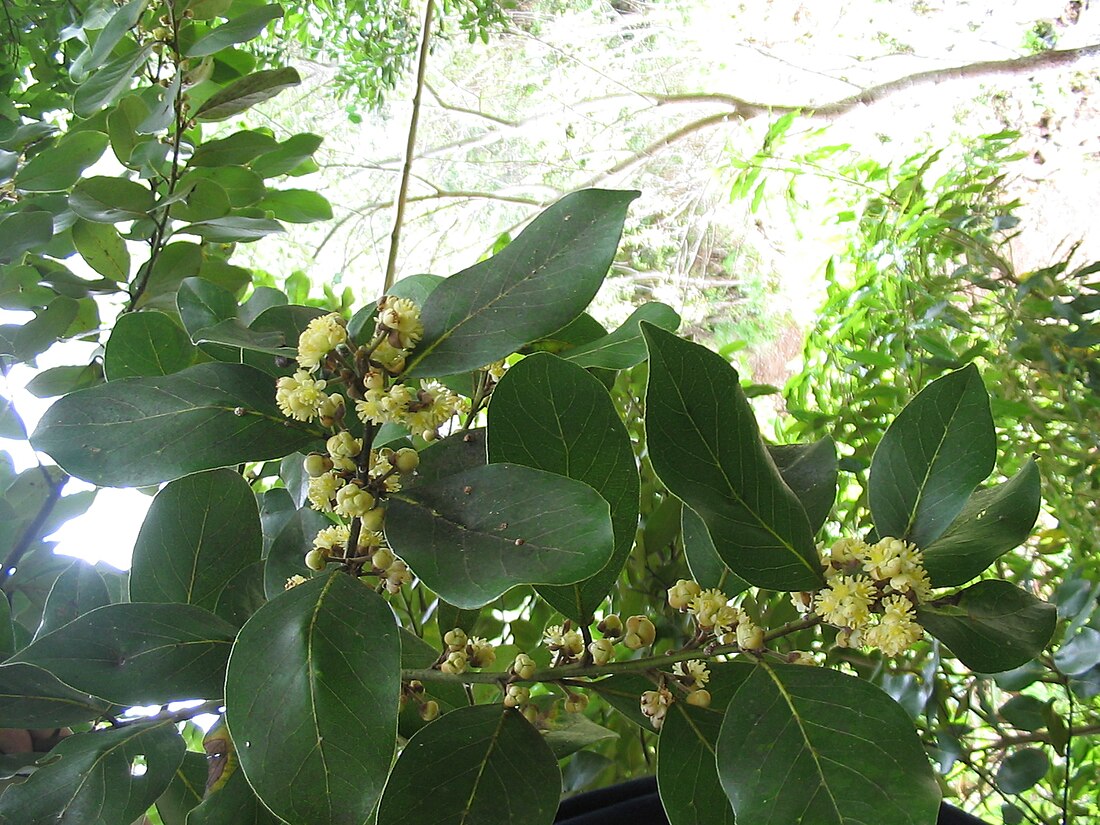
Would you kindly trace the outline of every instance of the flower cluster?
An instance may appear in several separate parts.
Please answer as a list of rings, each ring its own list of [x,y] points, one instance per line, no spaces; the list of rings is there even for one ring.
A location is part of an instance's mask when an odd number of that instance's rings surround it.
[[[731,644],[735,642],[744,650],[762,651],[764,644],[764,634],[762,629],[740,610],[729,603],[730,599],[718,588],[703,589],[696,581],[680,579],[668,591],[668,603],[675,609],[690,614],[695,621],[700,636],[714,636],[722,644]]]
[[[629,617],[624,624],[618,615],[611,614],[600,621],[597,628],[605,637],[588,643],[587,650],[592,662],[600,667],[615,659],[615,642],[620,642],[629,649],[636,650],[653,644],[656,636],[656,630],[651,620],[641,615]],[[548,626],[544,632],[544,642],[551,651],[557,654],[555,663],[560,665],[575,661],[586,651],[584,637],[579,631],[572,629],[568,621],[563,625]]]
[[[641,711],[650,721],[654,728],[658,730],[662,727],[667,712],[673,701],[672,693],[663,685],[657,690],[643,692],[640,699]]]
[[[488,668],[495,662],[496,656],[495,649],[485,638],[468,636],[462,628],[454,628],[445,634],[443,639],[446,649],[440,658],[438,665],[441,671],[453,675],[459,675],[466,672],[469,668]]]
[[[675,677],[682,688],[687,691],[686,702],[698,707],[710,707],[711,695],[705,688],[710,679],[710,673],[705,663],[699,660],[689,660],[675,663],[673,669]]]
[[[837,638],[837,645],[877,647],[888,656],[900,654],[921,638],[924,632],[915,620],[915,605],[929,596],[931,587],[920,550],[911,544],[896,538],[887,537],[873,544],[850,538],[840,539],[827,550],[821,549],[828,584],[810,599],[807,594],[794,594],[795,606],[804,611],[812,609],[828,623],[840,628]]]

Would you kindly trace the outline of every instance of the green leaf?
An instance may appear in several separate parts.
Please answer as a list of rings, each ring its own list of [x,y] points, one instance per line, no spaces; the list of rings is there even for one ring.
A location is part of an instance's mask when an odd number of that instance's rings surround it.
[[[204,142],[197,147],[189,162],[190,167],[202,167],[217,168],[245,164],[266,153],[276,149],[279,145],[275,139],[265,132],[244,130],[232,134],[225,138]]]
[[[104,370],[109,381],[128,378],[171,375],[184,369],[192,364],[197,353],[186,333],[167,315],[154,311],[123,313],[116,322],[105,349]]]
[[[1055,607],[1002,580],[984,580],[949,597],[917,606],[917,619],[926,630],[941,641],[968,667],[980,673],[995,673],[1019,667],[1039,655],[1053,634],[1057,618]]]
[[[108,114],[107,127],[111,148],[117,160],[124,165],[128,165],[134,149],[143,139],[138,135],[137,128],[147,118],[149,109],[138,94],[132,94],[121,99],[116,107]]]
[[[145,62],[151,52],[152,44],[147,44],[135,50],[122,55],[104,66],[97,71],[75,91],[73,110],[78,117],[88,117],[117,100],[120,95],[130,87],[133,77]]]
[[[92,165],[102,155],[108,144],[108,136],[100,132],[88,130],[69,135],[54,146],[39,153],[20,170],[15,179],[16,188],[26,192],[60,192],[66,190],[76,183],[84,169]]]
[[[262,535],[256,499],[247,481],[232,469],[218,469],[186,476],[169,483],[158,493],[149,509],[135,543],[130,582],[130,600],[136,602],[171,602],[195,605],[213,611],[224,588],[231,579],[251,564],[261,559]]]
[[[212,180],[224,189],[232,206],[236,208],[250,206],[261,200],[267,191],[262,178],[253,171],[242,166],[221,166],[223,167],[194,169],[181,180],[181,185],[196,179]]]
[[[27,435],[25,425],[11,401],[5,397],[0,397],[0,437],[12,439],[25,439]]]
[[[564,477],[518,465],[495,463],[391,495],[386,520],[386,536],[393,548],[428,586],[449,603],[465,609],[483,606],[518,584],[570,584],[588,579],[605,567],[615,547],[608,503],[590,486]]]
[[[283,90],[300,84],[301,80],[297,71],[289,66],[280,69],[264,70],[256,72],[233,82],[207,99],[194,114],[196,120],[211,121],[223,120],[246,110],[275,96]]]
[[[206,242],[215,243],[225,243],[248,242],[258,240],[271,234],[285,231],[282,225],[277,221],[265,218],[230,216],[204,221],[179,228],[176,232],[198,235]]]
[[[0,799],[0,824],[48,823],[60,825],[116,825],[136,821],[153,804],[171,781],[184,756],[185,746],[172,721],[136,723],[125,727],[77,734],[60,741],[42,761],[40,767],[24,782],[9,786]],[[132,768],[140,761],[145,769],[139,774]]]
[[[286,581],[293,576],[298,575],[309,578],[314,574],[305,566],[304,559],[307,552],[313,548],[313,539],[320,530],[333,524],[322,513],[308,508],[302,508],[290,517],[273,541],[266,560],[264,575],[264,589],[268,599],[273,599],[284,592]]]
[[[991,473],[995,458],[995,433],[987,394],[976,367],[971,364],[930,383],[906,406],[886,431],[875,452],[870,469],[869,500],[875,526],[879,535],[905,539],[924,549],[941,536],[960,512],[978,484]]]
[[[685,557],[693,579],[704,588],[718,588],[731,596],[746,591],[751,585],[734,573],[722,560],[715,547],[705,523],[699,515],[689,507],[683,506],[681,513],[681,534]]]
[[[432,443],[420,453],[420,461],[416,476],[408,487],[440,481],[450,476],[487,464],[486,430],[482,428],[474,428],[464,433],[460,432]]]
[[[1044,751],[1036,748],[1023,748],[1007,756],[998,769],[996,775],[996,786],[1004,794],[1019,794],[1029,789],[1039,782],[1047,773],[1050,767],[1049,759]]]
[[[454,710],[424,728],[410,740],[396,764],[379,807],[378,825],[422,825],[427,822],[453,822],[465,825],[501,825],[503,811],[514,812],[502,819],[520,821],[528,825],[549,825],[553,822],[560,792],[561,780],[555,757],[538,732],[517,711],[504,709],[499,705],[481,705]]]
[[[103,606],[38,639],[17,654],[16,661],[31,663],[50,671],[66,685],[114,703],[127,706],[161,704],[179,700],[221,697],[226,662],[236,629],[205,610],[190,605],[125,603]]]
[[[293,223],[307,223],[319,221],[331,220],[333,216],[332,208],[328,200],[321,194],[310,190],[300,189],[284,189],[282,190],[269,190],[265,198],[258,204],[259,208],[271,211],[276,219]]]
[[[156,801],[156,811],[164,825],[186,825],[188,813],[202,802],[208,773],[207,755],[188,751],[176,771],[169,785]]]
[[[39,372],[26,386],[27,391],[38,398],[56,397],[100,384],[103,380],[102,365],[97,362],[84,366],[65,366],[53,368]]]
[[[96,608],[109,604],[111,600],[105,583],[100,573],[89,563],[77,560],[59,576],[51,589],[44,606],[42,622],[37,631],[36,637],[41,637],[59,628]]]
[[[38,312],[35,318],[18,329],[15,335],[11,354],[23,361],[29,361],[47,350],[56,342],[66,337],[70,327],[76,319],[80,308],[78,301],[65,296],[59,296],[51,300],[46,308]]]
[[[562,354],[564,358],[585,368],[629,369],[645,359],[647,352],[639,322],[645,321],[670,332],[675,332],[680,322],[679,316],[670,306],[652,301],[641,306],[615,331],[590,343],[571,349]]]
[[[233,773],[221,787],[211,792],[188,816],[187,825],[281,825],[281,821],[268,811],[255,795],[243,772],[238,770]]]
[[[214,613],[236,627],[242,626],[266,601],[264,585],[265,561],[257,561],[247,566],[228,581],[219,595]]]
[[[412,669],[431,668],[437,661],[439,651],[423,640],[401,627],[401,669]],[[456,708],[467,706],[469,701],[463,686],[457,683],[430,680],[423,683],[423,693],[420,700],[434,699],[439,704],[441,713],[446,713]],[[415,701],[405,701],[399,716],[399,735],[409,738],[428,723],[420,717],[420,704]]]
[[[282,819],[302,825],[358,825],[365,822],[378,800],[389,771],[395,745],[398,697],[400,690],[400,648],[397,627],[388,604],[371,589],[343,573],[336,572],[298,586],[267,603],[245,624],[233,649],[226,681],[227,719],[242,770],[265,805]]]
[[[1015,476],[998,486],[974,492],[947,530],[924,550],[924,564],[934,587],[959,586],[977,576],[1003,554],[1024,542],[1030,533],[1038,516],[1041,502],[1041,481],[1037,463],[1030,459]]]
[[[102,65],[116,47],[137,23],[149,0],[130,0],[115,10],[91,47],[77,57],[70,69],[73,79],[79,82],[86,74],[89,69],[94,69]]]
[[[231,206],[228,194],[217,181],[204,178],[194,178],[187,187],[178,192],[170,206],[170,214],[172,218],[182,221],[192,222],[215,221],[229,214]]]
[[[46,211],[24,211],[8,215],[0,219],[0,263],[17,260],[27,251],[47,244],[53,236],[53,217]]]
[[[599,381],[581,367],[546,353],[536,353],[511,366],[494,390],[488,416],[488,452],[490,463],[509,462],[575,479],[592,487],[609,504],[614,537],[614,552],[605,567],[591,579],[563,588],[540,588],[540,594],[562,614],[585,625],[612,588],[633,546],[638,519],[639,477],[629,435],[608,392]]]
[[[831,438],[827,437],[811,444],[769,445],[768,450],[783,480],[801,502],[809,520],[811,531],[815,534],[820,530],[830,514],[836,499],[838,462],[835,444]]]
[[[123,178],[96,176],[81,180],[73,189],[69,197],[69,206],[77,215],[93,222],[112,223],[143,218],[154,208],[154,197],[150,189],[134,181]]]
[[[711,679],[707,687],[712,697],[710,706],[706,708],[693,706],[684,701],[674,701],[665,718],[658,743],[657,764],[657,783],[662,804],[671,825],[734,825],[733,811],[720,782],[716,767],[716,747],[724,715],[731,696],[754,671],[752,666],[742,662],[710,664]]]
[[[629,204],[640,193],[591,189],[569,194],[538,216],[516,239],[496,255],[452,276],[435,288],[422,308],[423,340],[410,359],[406,375],[439,376],[467,371],[503,358],[525,344],[555,332],[578,316],[595,296],[613,260]]]
[[[739,822],[803,822],[818,825],[846,825],[857,822],[873,822],[877,825],[927,825],[936,821],[941,794],[923,748],[905,711],[880,689],[863,680],[823,668],[761,663],[734,693],[717,741],[717,765],[721,782]]]
[[[230,46],[250,40],[258,36],[271,21],[282,18],[283,10],[279,4],[271,4],[252,9],[231,19],[195,41],[185,52],[187,57],[192,58],[212,55]]]
[[[244,326],[237,318],[231,318],[194,333],[196,343],[212,343],[294,359],[297,354],[297,346],[286,346],[286,337],[278,332],[258,332]]]
[[[0,666],[0,728],[55,728],[69,726],[99,718],[110,709],[110,704],[91,695],[67,686],[46,670],[33,665],[21,663],[7,663]]]
[[[423,306],[431,292],[446,279],[441,276],[424,273],[420,273],[403,278],[395,283],[386,294],[396,297],[402,297],[413,301],[418,306]]]
[[[1077,676],[1090,670],[1100,663],[1100,631],[1086,626],[1070,638],[1064,639],[1054,657],[1054,664],[1060,672],[1068,675]]]
[[[194,472],[243,462],[276,458],[310,445],[318,435],[286,419],[274,404],[274,386],[270,376],[249,366],[208,362],[168,376],[119,380],[66,396],[54,404],[43,417],[31,439],[34,448],[47,453],[72,474],[102,486],[141,486],[162,482]],[[194,433],[201,437],[180,437]]]
[[[318,135],[310,133],[299,133],[278,144],[274,144],[251,163],[252,170],[263,178],[269,178],[290,173],[309,160],[319,147],[323,139]]]
[[[79,220],[74,225],[72,231],[73,241],[77,251],[95,272],[117,282],[125,282],[129,279],[130,265],[130,257],[125,242],[114,227],[108,224]]]
[[[177,308],[185,329],[192,336],[223,321],[234,318],[238,311],[237,301],[229,291],[203,278],[193,277],[186,279],[181,283],[176,296]]]
[[[556,759],[563,759],[585,748],[603,741],[620,738],[618,733],[595,723],[582,713],[573,713],[561,711],[544,721],[540,721],[543,739],[550,748]]]
[[[645,422],[649,455],[654,470],[664,485],[702,518],[721,558],[737,575],[756,586],[779,590],[814,590],[822,585],[823,578],[807,516],[799,500],[783,480],[760,438],[754,414],[742,392],[737,372],[719,355],[649,324],[642,325],[649,353],[649,379],[646,395]]]

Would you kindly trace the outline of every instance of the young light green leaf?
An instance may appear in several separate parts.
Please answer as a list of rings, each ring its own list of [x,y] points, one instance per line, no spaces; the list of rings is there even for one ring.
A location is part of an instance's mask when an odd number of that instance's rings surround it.
[[[638,518],[639,479],[630,437],[608,392],[599,381],[581,367],[546,353],[536,353],[511,366],[494,390],[487,423],[489,462],[508,462],[554,473],[586,483],[609,503],[614,536],[614,553],[604,569],[588,580],[560,588],[542,587],[540,592],[552,606],[573,620],[585,624],[612,587],[633,545]]]
[[[56,728],[69,726],[99,718],[110,709],[110,704],[87,693],[68,687],[49,672],[34,665],[22,663],[7,663],[0,666],[0,728]]]
[[[495,256],[451,276],[433,290],[423,307],[424,340],[409,360],[407,375],[428,376],[448,375],[475,369],[509,355],[523,345],[557,331],[579,315],[595,295],[613,260],[629,204],[640,193],[589,189],[567,195],[538,216],[517,238]]]
[[[278,69],[262,70],[236,80],[210,97],[199,107],[194,116],[197,120],[210,121],[223,120],[246,110],[275,96],[283,90],[300,84],[301,80],[297,71],[289,66]]]
[[[59,628],[96,608],[109,604],[111,600],[104,579],[94,566],[83,561],[77,560],[55,580],[43,609],[42,621],[35,636],[40,637]]]
[[[232,469],[218,469],[186,476],[169,483],[157,495],[148,511],[135,544],[130,581],[130,600],[137,602],[171,602],[196,605],[213,611],[223,589],[234,576],[261,558],[262,536],[256,499],[247,481]]]
[[[649,381],[646,394],[646,427],[648,451],[655,471],[668,490],[696,512],[705,523],[719,556],[736,574],[756,586],[780,590],[812,590],[821,586],[823,578],[807,516],[797,497],[783,481],[760,436],[754,415],[742,391],[737,372],[715,353],[651,325],[642,325],[649,353]]]
[[[320,434],[284,417],[275,404],[271,375],[240,364],[206,363],[166,376],[115,381],[63,397],[46,412],[31,439],[35,448],[49,454],[71,474],[103,486],[140,486],[167,481],[190,473],[248,461],[276,458],[311,444]],[[202,432],[201,440],[180,437],[191,432]]]
[[[980,673],[996,673],[1022,666],[1040,654],[1053,635],[1057,618],[1056,607],[1041,600],[1005,581],[992,579],[981,581],[951,596],[917,606],[917,620],[928,632],[941,641],[968,667]]]
[[[619,370],[631,368],[645,359],[647,354],[645,343],[640,328],[640,322],[645,321],[670,332],[675,332],[680,322],[679,315],[670,307],[660,302],[651,302],[641,306],[615,331],[594,341],[566,351],[561,355],[565,359],[586,368],[594,367]]]
[[[154,205],[154,197],[150,189],[134,181],[123,178],[96,176],[80,180],[69,195],[69,207],[79,216],[93,222],[110,223],[144,218]]]
[[[16,188],[25,192],[60,192],[68,189],[78,180],[83,170],[90,166],[102,155],[108,144],[108,137],[101,132],[86,130],[71,135],[35,156],[20,170],[15,179]]]
[[[869,502],[878,535],[905,539],[924,549],[941,536],[959,513],[976,487],[993,469],[996,448],[994,428],[987,394],[976,367],[972,364],[934,381],[914,397],[888,428],[874,454],[870,471]]]
[[[171,375],[188,367],[194,362],[197,352],[186,333],[177,323],[161,312],[146,311],[122,314],[116,322],[106,345],[104,357],[104,371],[108,380],[113,381],[128,378]]]
[[[31,663],[49,671],[69,687],[125,706],[160,704],[186,699],[221,698],[226,662],[236,629],[212,614],[192,605],[168,604],[110,604],[94,610],[36,640],[17,654],[15,661]]]
[[[519,465],[493,463],[392,495],[387,512],[386,536],[394,550],[433,591],[452,604],[464,608],[482,607],[518,584],[570,584],[590,578],[608,563],[615,545],[608,503],[590,486],[565,477]]]
[[[531,825],[551,825],[557,808],[561,781],[556,759],[541,735],[516,711],[497,705],[481,705],[454,710],[421,730],[409,742],[394,767],[379,807],[378,825],[423,825],[427,822],[452,822],[467,825],[501,825],[503,810],[514,814],[505,818]]]
[[[38,769],[24,782],[9,786],[0,798],[0,824],[11,825],[47,823],[59,825],[115,825],[132,822],[142,816],[168,786],[184,757],[185,746],[172,721],[138,723],[118,728],[80,733],[64,739],[49,752]],[[133,769],[139,759],[145,769],[139,773]]]
[[[1006,552],[1018,546],[1028,537],[1037,519],[1041,503],[1040,474],[1035,460],[1029,460],[1017,474],[1003,484],[974,492],[947,530],[924,550],[924,564],[934,587],[960,586],[979,574]]]
[[[717,741],[717,772],[739,822],[804,822],[816,825],[845,825],[859,821],[887,825],[931,825],[936,822],[941,794],[923,748],[905,711],[880,689],[863,680],[823,668],[761,663],[734,693]]]
[[[72,230],[73,241],[77,251],[94,271],[111,280],[124,283],[128,280],[130,269],[130,257],[125,242],[112,225],[81,220],[75,223]]]
[[[261,33],[268,23],[283,16],[283,8],[277,4],[271,4],[252,9],[234,17],[197,40],[185,51],[188,58],[202,57],[214,54],[230,46],[253,39]]]
[[[397,627],[388,604],[368,587],[339,571],[298,586],[262,606],[244,626],[233,649],[226,680],[227,720],[240,764],[254,790],[268,808],[284,820],[305,825],[361,825],[368,820],[385,783],[394,751],[400,681],[400,646]]]

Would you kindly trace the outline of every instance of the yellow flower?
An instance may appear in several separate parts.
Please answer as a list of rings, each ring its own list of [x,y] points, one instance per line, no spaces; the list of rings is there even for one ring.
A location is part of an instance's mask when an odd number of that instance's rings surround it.
[[[669,605],[674,609],[683,611],[688,609],[692,599],[701,592],[701,588],[699,584],[692,580],[679,579],[673,587],[668,588],[667,595]]]
[[[718,613],[720,609],[727,606],[728,599],[724,593],[715,587],[700,592],[692,598],[688,610],[694,615],[699,626],[703,628],[714,628],[718,620]]]
[[[337,490],[334,511],[345,518],[352,518],[361,517],[374,508],[375,498],[371,493],[355,484],[349,484]]]
[[[276,384],[276,402],[281,412],[288,417],[302,421],[310,421],[317,416],[322,405],[329,401],[329,397],[323,392],[326,385],[325,380],[315,380],[306,372],[299,370],[292,376],[286,376],[279,378]]]
[[[309,478],[307,496],[313,508],[323,512],[333,512],[332,500],[336,497],[338,492],[346,483],[342,477],[330,472],[314,478]]]
[[[313,541],[314,548],[327,551],[346,547],[350,537],[350,531],[348,527],[343,525],[335,525],[335,526],[324,528],[318,532]]]
[[[310,370],[316,368],[335,347],[346,342],[347,334],[342,317],[335,313],[330,314],[313,319],[299,336],[297,360],[303,369]]]
[[[673,667],[674,672],[686,687],[693,690],[702,688],[709,682],[710,673],[704,662],[696,660],[677,662]]]
[[[422,386],[415,398],[408,403],[403,421],[414,433],[436,430],[459,410],[461,402],[459,397],[449,389],[432,381]]]
[[[423,334],[423,327],[420,320],[420,308],[410,300],[388,296],[380,301],[378,317],[379,326],[391,332],[389,341],[392,346],[410,349],[420,340]]]

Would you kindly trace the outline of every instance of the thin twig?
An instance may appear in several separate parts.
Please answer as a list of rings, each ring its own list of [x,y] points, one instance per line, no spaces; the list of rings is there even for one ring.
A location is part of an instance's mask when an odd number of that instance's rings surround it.
[[[388,291],[395,281],[397,257],[411,170],[415,152],[416,136],[423,91],[425,83],[432,21],[434,14],[434,0],[426,0],[418,60],[417,83],[412,103],[412,111],[407,139],[405,158],[396,203],[393,229],[391,235],[383,291]]]

